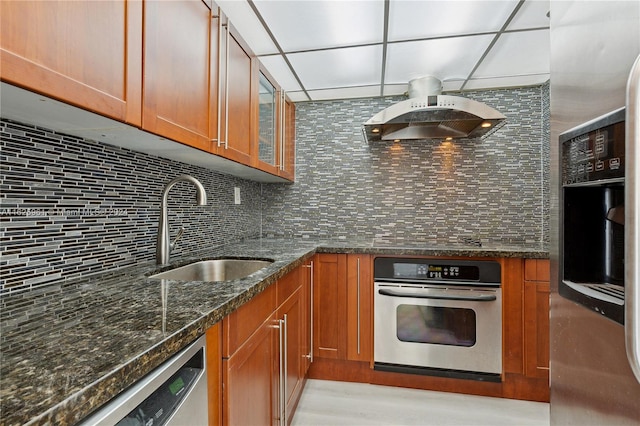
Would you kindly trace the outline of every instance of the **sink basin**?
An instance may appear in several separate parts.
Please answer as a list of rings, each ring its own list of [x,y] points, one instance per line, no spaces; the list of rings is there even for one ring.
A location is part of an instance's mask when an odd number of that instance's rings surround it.
[[[180,267],[156,274],[150,276],[151,279],[163,279],[187,281],[225,281],[243,278],[273,263],[271,260],[239,259],[219,259],[200,261]]]

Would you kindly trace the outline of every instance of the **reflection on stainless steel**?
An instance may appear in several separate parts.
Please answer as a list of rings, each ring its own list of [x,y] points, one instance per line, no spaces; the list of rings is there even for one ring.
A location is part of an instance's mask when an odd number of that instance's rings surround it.
[[[170,252],[175,243],[185,230],[182,227],[172,245],[170,241],[167,219],[168,213],[167,209],[168,197],[169,192],[172,187],[179,182],[190,182],[195,186],[197,191],[196,200],[197,205],[201,206],[206,205],[207,201],[206,191],[200,182],[192,176],[186,175],[180,175],[168,182],[165,187],[162,193],[161,203],[161,207],[157,237],[156,258],[157,264],[165,264],[169,263]]]
[[[640,159],[640,55],[639,55],[630,74],[627,86],[626,153],[628,161],[626,166],[627,182],[625,188],[625,196],[630,210],[626,220],[625,264],[627,265],[625,279],[627,283],[625,320],[626,344],[627,358],[636,377],[640,382],[640,195],[640,167],[638,163]]]
[[[640,384],[634,375],[625,351],[625,326],[564,298],[558,293],[564,261],[561,251],[563,208],[559,135],[569,129],[624,106],[627,81],[634,62],[640,51],[640,3],[623,1],[604,2],[556,1],[551,3],[551,77],[550,82],[551,104],[551,220],[552,238],[550,248],[551,268],[550,325],[551,330],[550,349],[550,417],[552,425],[580,424],[589,425],[636,425],[640,423]],[[639,175],[629,176],[629,166],[639,163],[637,141],[632,151],[626,150],[626,172],[625,193],[630,190],[630,184],[637,184]],[[637,251],[633,258],[626,248],[625,273],[625,305],[637,288],[630,288],[629,267],[638,270]],[[632,206],[629,195],[625,195],[625,240],[638,242],[638,236],[632,237],[628,232],[633,209],[637,209],[637,201]],[[637,111],[633,118],[637,122]]]
[[[153,275],[148,278],[154,279],[192,281],[200,281],[211,282],[233,280],[243,278],[264,268],[272,263],[272,260],[238,259],[215,259],[197,262]]]

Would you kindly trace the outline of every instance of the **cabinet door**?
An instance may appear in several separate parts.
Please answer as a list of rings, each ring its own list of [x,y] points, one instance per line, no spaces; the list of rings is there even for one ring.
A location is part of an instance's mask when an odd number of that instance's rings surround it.
[[[260,326],[256,332],[228,359],[223,361],[223,425],[266,425],[277,424],[279,415],[278,404],[278,330],[275,326],[277,320],[272,316]]]
[[[314,315],[313,324],[314,356],[338,359],[346,359],[347,351],[347,334],[345,325],[347,321],[346,301],[347,297],[346,274],[346,254],[320,254],[316,259],[314,270]]]
[[[141,121],[142,49],[142,1],[53,1],[0,1],[0,31],[2,80],[123,122],[139,126]]]
[[[143,129],[209,152],[212,147],[214,120],[217,115],[217,84],[211,84],[217,81],[217,68],[212,66],[212,56],[217,57],[217,26],[219,18],[213,16],[208,6],[200,0],[178,0],[174,1],[146,1],[144,16],[145,39],[144,44],[144,102]]]
[[[367,255],[358,255],[354,254],[347,256],[347,359],[357,361],[371,361],[373,356],[372,349],[373,344],[372,325],[373,287],[371,268],[371,257]]]
[[[217,323],[206,331],[206,357],[208,400],[209,425],[213,426],[220,425],[222,421],[222,350],[222,330],[221,323]]]
[[[293,102],[289,101],[284,98],[284,122],[281,130],[284,132],[281,150],[282,150],[281,157],[282,166],[279,175],[291,181],[294,181],[295,175],[295,105]]]
[[[304,356],[302,366],[302,371],[301,375],[305,377],[311,365],[313,353],[312,345],[313,309],[313,279],[314,261],[312,260],[302,266],[301,281],[302,282],[303,316],[302,336],[303,352]]]
[[[298,288],[278,310],[277,318],[282,319],[281,326],[285,327],[283,331],[284,341],[281,345],[283,351],[279,355],[285,357],[281,360],[284,373],[283,377],[282,391],[284,395],[284,408],[286,411],[285,424],[289,423],[293,416],[293,412],[299,397],[302,391],[303,378],[302,371],[303,354],[304,347],[302,343],[303,308],[302,289]]]
[[[216,150],[217,154],[246,165],[252,165],[253,146],[257,130],[257,105],[254,105],[257,97],[257,90],[254,76],[255,58],[249,49],[228,21],[224,26],[222,54],[223,58],[220,70],[222,79],[220,104],[221,112],[220,116],[221,120],[219,142]],[[252,95],[255,89],[256,95]]]
[[[256,167],[271,173],[277,174],[279,169],[279,151],[278,147],[279,131],[279,121],[280,117],[279,108],[280,103],[279,98],[279,92],[274,85],[265,74],[263,70],[259,71],[258,93],[258,154],[256,158]]]
[[[525,259],[524,305],[523,311],[524,323],[524,374],[530,377],[547,378],[549,373],[549,296],[550,292],[549,273],[549,261],[544,259]]]

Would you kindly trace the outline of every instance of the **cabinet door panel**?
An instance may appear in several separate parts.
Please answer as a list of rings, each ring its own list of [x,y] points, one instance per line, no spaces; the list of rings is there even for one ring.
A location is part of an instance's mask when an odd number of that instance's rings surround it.
[[[279,175],[291,181],[293,181],[295,177],[295,104],[289,101],[285,101],[284,112],[285,116],[283,129],[284,133],[283,151],[282,156],[283,165]]]
[[[347,322],[348,336],[347,359],[358,361],[371,361],[373,356],[372,347],[373,339],[372,326],[373,288],[371,269],[371,257],[367,255],[348,255],[347,262],[347,285],[348,289],[347,302]]]
[[[254,58],[230,24],[227,24],[227,29],[225,37],[226,42],[224,66],[224,82],[221,118],[222,119],[220,141],[227,142],[216,151],[220,155],[247,165],[251,165],[253,152],[252,151],[254,136],[253,132],[258,130],[255,125],[257,118],[257,104],[254,111],[254,98],[253,94],[255,84],[253,79],[254,65]]]
[[[223,424],[228,425],[268,425],[277,423],[278,412],[277,408],[278,396],[277,330],[274,326],[275,320],[273,317],[264,322],[261,326],[233,356],[223,362]]]
[[[347,335],[345,326],[347,321],[346,304],[347,295],[346,278],[346,254],[320,254],[317,258],[314,270],[315,275],[314,282],[314,355],[320,357],[342,359],[346,359],[346,349]]]
[[[217,113],[213,86],[210,82],[218,78],[215,69],[211,67],[211,53],[217,53],[217,19],[212,19],[211,10],[202,1],[149,1],[145,2],[144,106],[143,129],[204,150],[211,150],[212,125],[210,121]]]
[[[139,126],[141,121],[142,41],[142,3],[138,1],[109,1],[89,2],[63,1],[3,1],[0,5],[0,31],[2,80],[118,120]]]
[[[278,318],[282,319],[286,316],[286,370],[284,375],[286,383],[285,388],[286,393],[285,400],[287,415],[287,419],[291,419],[293,415],[293,410],[300,394],[302,390],[303,376],[301,375],[303,358],[302,330],[303,318],[302,293],[298,288],[278,310]]]
[[[548,282],[539,282],[525,281],[524,314],[524,332],[525,336],[524,345],[524,363],[525,375],[531,377],[547,378],[549,373],[549,299],[550,287]]]

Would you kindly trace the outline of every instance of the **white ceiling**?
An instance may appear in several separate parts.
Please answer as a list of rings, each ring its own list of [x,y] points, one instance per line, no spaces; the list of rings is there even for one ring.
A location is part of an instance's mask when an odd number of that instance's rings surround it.
[[[549,77],[549,0],[443,0],[219,0],[218,4],[229,17],[231,22],[271,74],[295,102],[304,101],[394,95],[406,93],[408,81],[419,76],[432,75],[443,81],[444,91],[451,91],[524,86],[544,83]]]

